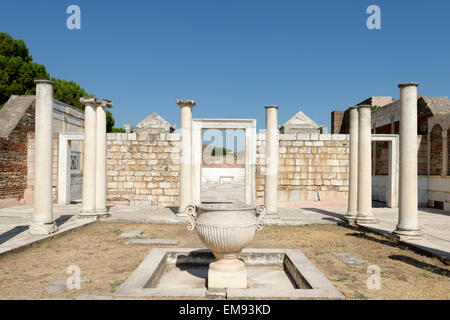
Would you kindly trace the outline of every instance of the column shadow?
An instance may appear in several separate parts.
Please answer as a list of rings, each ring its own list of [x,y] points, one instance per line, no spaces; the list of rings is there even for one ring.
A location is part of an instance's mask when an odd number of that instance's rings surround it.
[[[62,215],[56,219],[55,220],[55,224],[56,224],[58,228],[65,223],[71,218],[74,216],[72,215]]]
[[[29,226],[17,226],[12,229],[2,234],[0,234],[0,245],[4,243],[21,233],[29,229]]]
[[[324,217],[323,220],[327,220],[330,221],[335,222],[339,225],[346,225],[346,222],[344,218],[344,215],[328,211],[323,209],[315,208],[302,208],[302,209],[314,212],[325,215],[326,215],[332,218],[330,218]]]
[[[426,270],[435,274],[445,276],[449,278],[450,278],[450,271],[430,264],[423,262],[417,260],[411,257],[402,255],[390,255],[389,258],[393,260],[400,261],[418,268]]]

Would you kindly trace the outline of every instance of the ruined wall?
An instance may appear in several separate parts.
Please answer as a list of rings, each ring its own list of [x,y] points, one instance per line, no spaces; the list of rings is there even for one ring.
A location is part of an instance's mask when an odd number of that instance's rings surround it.
[[[331,134],[333,134],[348,133],[344,130],[346,130],[347,126],[344,120],[344,118],[346,111],[339,111],[335,110],[337,111],[332,111],[331,116]]]
[[[30,132],[34,132],[35,122],[35,108],[34,103],[26,112],[15,128],[7,138],[0,138],[0,201],[13,203],[15,202],[20,203],[23,199],[25,190],[27,186],[27,134]]]
[[[313,201],[345,201],[348,195],[349,163],[349,135],[333,134],[300,134],[296,135],[288,134],[280,134],[278,185],[278,194],[280,206],[295,205],[296,202],[308,200]],[[257,203],[264,203],[264,167],[265,139],[264,135],[258,135],[257,148],[257,160],[256,181]]]
[[[143,204],[158,206],[176,206],[179,202],[180,143],[180,135],[173,133],[158,133],[139,132],[135,133],[107,133],[107,203],[112,204],[132,205]]]
[[[441,175],[442,171],[443,162],[443,158],[442,154],[443,150],[443,145],[442,128],[438,125],[436,125],[431,132],[431,142],[430,165],[430,175]]]

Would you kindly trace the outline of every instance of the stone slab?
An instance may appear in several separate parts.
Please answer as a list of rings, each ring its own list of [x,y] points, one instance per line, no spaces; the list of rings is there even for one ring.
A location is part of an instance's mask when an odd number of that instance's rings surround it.
[[[58,283],[50,283],[43,291],[44,293],[52,295],[56,295],[64,293],[66,290],[66,285],[65,283],[62,285]]]
[[[144,239],[138,238],[140,239],[132,239],[125,241],[126,246],[127,245],[178,245],[179,241],[175,239]]]
[[[356,257],[350,253],[332,253],[337,257],[341,260],[341,261],[350,266],[361,266],[368,265],[366,264],[368,263],[363,260]]]
[[[141,230],[129,230],[122,232],[119,237],[122,238],[135,238],[141,235],[144,232]]]

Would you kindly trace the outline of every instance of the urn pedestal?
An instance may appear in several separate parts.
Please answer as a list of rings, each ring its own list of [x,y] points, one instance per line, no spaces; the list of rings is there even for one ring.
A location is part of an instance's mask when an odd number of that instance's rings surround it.
[[[247,273],[244,261],[238,259],[240,252],[250,243],[254,236],[256,230],[262,230],[262,221],[266,210],[265,206],[261,206],[255,207],[247,205],[219,204],[196,206],[192,205],[187,207],[186,212],[190,220],[188,227],[189,230],[196,230],[199,237],[206,247],[212,251],[216,259],[214,262],[210,263],[208,271],[208,288],[247,288]]]

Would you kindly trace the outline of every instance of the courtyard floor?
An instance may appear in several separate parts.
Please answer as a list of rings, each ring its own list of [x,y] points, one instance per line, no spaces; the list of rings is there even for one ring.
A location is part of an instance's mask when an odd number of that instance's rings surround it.
[[[140,229],[150,238],[174,238],[180,241],[177,247],[203,248],[196,234],[187,230],[185,225],[158,225],[145,223],[114,223],[97,221],[72,232],[68,232],[56,238],[44,240],[24,250],[0,256],[0,299],[75,299],[88,295],[107,297],[113,297],[115,291],[131,274],[153,247],[149,245],[126,245],[119,236],[122,231]],[[325,223],[300,226],[267,226],[257,234],[249,247],[256,248],[299,248],[347,299],[450,299],[450,268],[435,258],[423,256],[396,243],[382,236],[334,224]],[[81,278],[90,280],[90,283],[82,283],[80,290],[68,290],[64,293],[52,295],[43,292],[50,282],[67,279],[66,268],[71,265],[78,265],[81,271]],[[368,277],[367,266],[349,266],[333,255],[337,252],[346,252],[366,261],[368,265],[378,265],[381,269],[381,290],[369,290],[365,284]]]
[[[426,240],[403,240],[403,243],[416,247],[450,261],[450,214],[439,210],[431,209],[419,209],[419,223],[422,230],[425,234]],[[55,235],[47,236],[29,235],[28,226],[32,220],[33,206],[20,206],[0,209],[0,254],[25,246],[48,237],[54,237]],[[124,222],[162,224],[180,224],[185,225],[186,221],[180,221],[175,214],[177,207],[149,207],[115,206],[110,208],[111,217],[101,220],[112,222]],[[270,221],[265,224],[293,226],[313,224],[333,224],[342,223],[347,208],[279,208],[280,221]],[[77,219],[76,215],[81,211],[81,204],[73,204],[71,205],[54,205],[54,215],[61,234],[62,233],[95,221],[92,219]],[[394,230],[397,223],[398,209],[384,207],[374,201],[373,213],[377,220],[377,224],[367,225],[362,227],[387,236]]]

